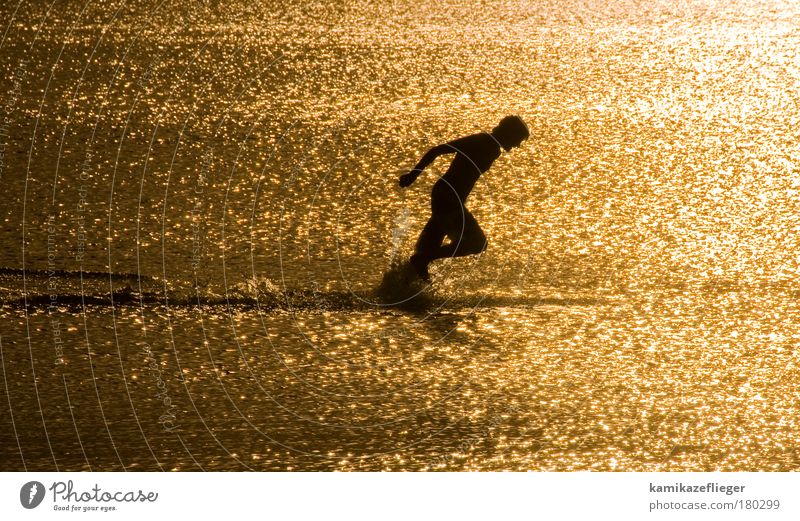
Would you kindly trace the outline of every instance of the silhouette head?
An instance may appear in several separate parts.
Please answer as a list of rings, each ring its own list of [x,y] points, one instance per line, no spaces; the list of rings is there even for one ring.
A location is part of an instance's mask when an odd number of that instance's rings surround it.
[[[519,116],[505,116],[493,130],[492,134],[498,141],[506,152],[513,148],[519,147],[522,142],[531,135],[527,126]]]

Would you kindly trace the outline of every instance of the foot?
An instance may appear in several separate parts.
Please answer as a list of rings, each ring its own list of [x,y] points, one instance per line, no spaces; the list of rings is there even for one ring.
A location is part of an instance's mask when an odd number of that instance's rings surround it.
[[[421,280],[426,282],[430,282],[430,275],[428,271],[428,263],[418,254],[413,254],[410,259],[410,263]]]

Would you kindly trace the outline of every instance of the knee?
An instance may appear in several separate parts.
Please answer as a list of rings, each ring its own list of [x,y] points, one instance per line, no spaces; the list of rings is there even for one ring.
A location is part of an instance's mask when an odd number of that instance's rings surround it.
[[[469,241],[469,242],[466,246],[469,252],[473,254],[478,254],[484,252],[488,246],[488,242],[485,236],[480,236],[482,237],[477,237]]]

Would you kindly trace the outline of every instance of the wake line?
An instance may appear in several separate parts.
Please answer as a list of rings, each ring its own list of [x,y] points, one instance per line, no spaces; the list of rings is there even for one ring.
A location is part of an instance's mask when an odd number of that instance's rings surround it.
[[[113,280],[133,280],[140,279],[144,281],[154,281],[153,277],[147,275],[128,272],[79,271],[65,270],[59,269],[55,270],[27,269],[0,267],[0,276],[7,276],[17,278],[27,277],[32,278],[44,278],[55,277],[69,279],[78,279],[107,280],[110,278]]]
[[[153,284],[159,279],[145,275],[141,278],[151,283],[147,288],[136,287],[135,281],[139,276],[134,273],[111,273],[111,277],[122,283],[112,293],[103,288],[74,285],[51,292],[42,287],[22,289],[0,288],[0,302],[5,307],[21,309],[53,309],[61,308],[73,311],[86,307],[100,308],[121,307],[181,308],[188,309],[200,307],[213,308],[223,311],[228,307],[244,310],[271,312],[291,311],[318,312],[385,312],[389,311],[424,312],[468,311],[477,308],[529,308],[543,306],[591,306],[607,303],[602,299],[577,296],[564,298],[538,295],[457,294],[445,292],[420,280],[406,261],[395,260],[384,274],[378,286],[371,291],[356,293],[348,291],[321,291],[302,288],[292,289],[279,286],[267,278],[247,278],[220,293],[207,288],[200,289],[189,286],[165,290]],[[109,272],[76,272],[40,270],[25,270],[25,277],[41,277],[45,281],[53,277],[74,280],[82,275],[86,279],[108,281]],[[0,268],[0,274],[12,279],[21,280],[23,269]]]
[[[63,307],[72,309],[84,306],[101,307],[122,306],[120,307],[158,306],[182,308],[201,307],[213,307],[224,308],[229,306],[240,308],[271,310],[355,310],[366,309],[371,307],[356,296],[343,292],[322,294],[311,291],[289,291],[267,297],[253,297],[240,295],[174,294],[168,294],[152,292],[139,293],[127,288],[115,292],[98,294],[60,293],[56,295],[57,307]],[[26,297],[21,297],[5,300],[4,304],[13,307],[45,308],[50,306],[52,302],[50,294],[30,294]]]
[[[404,311],[424,311],[437,308],[441,311],[461,311],[473,309],[502,308],[531,308],[545,306],[596,306],[610,303],[603,299],[579,297],[573,298],[562,298],[531,296],[527,297],[513,297],[485,295],[473,295],[469,297],[427,297],[423,300],[414,300],[392,304],[383,303],[373,300],[374,295],[359,295],[347,292],[317,292],[309,290],[291,290],[268,296],[253,297],[238,295],[198,295],[151,293],[136,293],[127,288],[113,293],[98,294],[58,293],[57,298],[57,308],[79,309],[83,306],[98,307],[136,307],[140,306],[182,308],[204,307],[224,309],[228,307],[257,311],[310,311],[315,312],[338,311],[342,312],[389,311],[396,309]],[[19,297],[5,301],[4,305],[17,308],[48,308],[51,304],[51,296],[46,294],[29,294],[27,298]]]

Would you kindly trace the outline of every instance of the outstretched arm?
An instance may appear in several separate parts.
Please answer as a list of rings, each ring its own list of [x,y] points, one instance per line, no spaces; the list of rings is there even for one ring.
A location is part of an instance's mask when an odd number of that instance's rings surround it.
[[[406,187],[412,184],[425,168],[432,163],[435,159],[441,155],[456,152],[451,147],[446,144],[444,145],[439,145],[432,148],[427,152],[423,156],[415,167],[409,172],[400,177],[399,181],[400,187]]]

